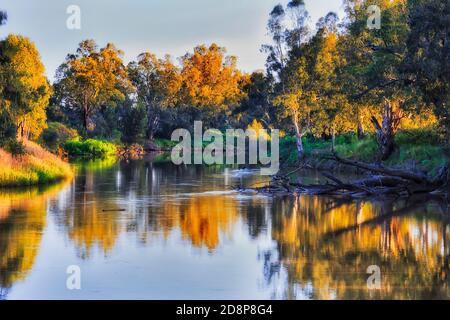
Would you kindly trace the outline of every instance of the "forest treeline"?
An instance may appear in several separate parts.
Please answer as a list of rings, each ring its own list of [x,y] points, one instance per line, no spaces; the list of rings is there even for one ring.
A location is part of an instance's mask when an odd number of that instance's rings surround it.
[[[25,138],[41,142],[52,148],[62,141],[78,136],[85,138],[94,137],[130,144],[152,141],[156,138],[169,138],[175,128],[192,128],[194,120],[202,120],[205,127],[220,129],[258,127],[281,129],[286,135],[295,137],[297,157],[301,160],[305,155],[304,140],[309,137],[334,141],[337,135],[350,134],[362,139],[370,133],[378,145],[377,160],[387,160],[394,151],[397,131],[404,129],[427,129],[444,145],[448,144],[450,128],[450,0],[344,0],[345,16],[341,21],[335,13],[330,13],[319,20],[313,29],[303,0],[292,0],[286,5],[276,5],[269,14],[267,29],[272,41],[260,48],[267,56],[266,70],[244,73],[237,68],[237,57],[227,55],[225,48],[216,44],[200,45],[176,60],[170,56],[158,57],[150,52],[141,53],[135,61],[125,64],[122,51],[110,43],[101,48],[92,40],[81,41],[76,52],[69,53],[58,69],[52,85],[46,77],[39,53],[32,41],[24,36],[11,34],[0,42],[0,147],[12,151],[21,149],[20,140]],[[379,29],[368,28],[371,4],[381,8],[381,24]],[[0,23],[4,23],[8,15],[1,13]]]

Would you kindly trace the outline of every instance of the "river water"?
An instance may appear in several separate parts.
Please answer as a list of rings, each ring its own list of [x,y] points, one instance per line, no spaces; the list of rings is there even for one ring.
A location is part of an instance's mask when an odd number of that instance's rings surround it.
[[[449,250],[450,244],[450,216],[448,204],[441,201],[419,198],[406,200],[346,201],[316,196],[290,196],[274,198],[256,194],[240,194],[232,191],[235,185],[253,186],[265,181],[258,171],[206,166],[177,166],[152,158],[130,162],[110,160],[89,162],[76,165],[77,174],[74,180],[47,187],[0,191],[0,297],[4,299],[415,299],[450,298]],[[79,283],[81,288],[74,290],[70,283]],[[316,178],[312,174],[302,178]]]

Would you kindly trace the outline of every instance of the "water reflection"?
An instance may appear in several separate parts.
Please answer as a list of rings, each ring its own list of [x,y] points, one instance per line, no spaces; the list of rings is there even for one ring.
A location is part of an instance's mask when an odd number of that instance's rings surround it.
[[[334,299],[403,299],[450,298],[449,281],[449,221],[448,204],[428,199],[411,199],[407,201],[360,201],[352,202],[324,197],[307,196],[275,198],[237,194],[231,190],[234,185],[253,185],[263,182],[264,178],[251,172],[219,167],[175,166],[155,158],[145,160],[126,162],[107,161],[77,164],[77,176],[72,182],[47,189],[32,189],[21,191],[1,191],[0,196],[0,285],[2,297],[49,298],[73,298],[61,285],[66,278],[51,280],[53,264],[64,266],[74,263],[82,264],[91,289],[79,292],[75,298],[157,298]],[[379,265],[382,273],[381,290],[368,290],[366,268],[371,265]],[[40,284],[29,275],[32,269],[38,277],[46,278],[46,287],[37,294],[32,289]],[[114,274],[113,287],[108,283]]]
[[[46,188],[31,188],[25,191],[7,190],[0,190],[0,299],[5,298],[9,290],[13,285],[17,281],[25,279],[32,268],[38,252],[42,236],[46,223],[46,211],[47,199],[56,195],[63,186],[62,184]]]
[[[276,250],[277,258],[272,262],[273,251],[266,253],[265,266],[267,282],[271,282],[275,274],[279,276],[281,267],[286,272],[287,284],[283,291],[274,293],[282,298],[341,299],[414,299],[445,298],[450,296],[449,285],[449,218],[447,208],[435,202],[427,202],[419,198],[401,202],[388,201],[347,203],[325,198],[303,196],[277,203],[274,211],[278,213],[273,216],[273,238],[277,243]],[[366,268],[372,265],[379,265],[382,273],[381,290],[368,290]]]

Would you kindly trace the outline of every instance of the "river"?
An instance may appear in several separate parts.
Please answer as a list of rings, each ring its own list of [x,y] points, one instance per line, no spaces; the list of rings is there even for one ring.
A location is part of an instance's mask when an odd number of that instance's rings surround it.
[[[233,191],[235,185],[257,185],[265,181],[258,171],[206,166],[176,166],[153,157],[148,159],[132,161],[92,161],[75,165],[77,173],[75,179],[52,186],[0,191],[0,298],[5,299],[415,299],[450,298],[450,226],[449,204],[429,199],[347,201],[319,196],[290,196],[274,198],[255,194],[240,194]],[[78,271],[80,290],[71,288],[66,284],[74,265]]]

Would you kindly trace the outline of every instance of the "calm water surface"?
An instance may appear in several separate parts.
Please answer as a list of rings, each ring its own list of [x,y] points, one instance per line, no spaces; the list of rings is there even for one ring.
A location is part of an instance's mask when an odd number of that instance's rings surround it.
[[[450,242],[450,216],[448,204],[436,200],[412,199],[405,201],[359,201],[349,202],[323,197],[309,196],[274,198],[249,194],[243,195],[231,191],[234,185],[250,185],[264,182],[258,171],[193,166],[181,167],[148,159],[130,162],[100,161],[77,165],[77,177],[72,181],[49,187],[10,191],[0,190],[0,297],[4,299],[380,299],[407,299],[450,298],[449,250]],[[81,290],[67,290],[67,268],[70,264],[81,267]],[[381,270],[381,290],[367,289],[367,267],[377,265]]]

